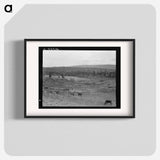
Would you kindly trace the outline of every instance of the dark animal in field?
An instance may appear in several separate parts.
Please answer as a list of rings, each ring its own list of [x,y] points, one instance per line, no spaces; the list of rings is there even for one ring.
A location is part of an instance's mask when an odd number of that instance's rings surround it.
[[[114,88],[112,86],[108,86],[108,88]]]
[[[112,101],[110,100],[106,100],[104,104],[105,105],[110,105],[108,104],[112,105]]]
[[[77,96],[82,96],[82,93],[78,93],[80,92],[76,93],[79,95]]]
[[[44,89],[48,89],[48,87],[44,87]]]
[[[56,94],[59,94],[59,91],[55,91]]]
[[[82,94],[83,93],[79,92],[73,91],[75,92],[69,92],[70,95],[75,96],[82,96]]]
[[[50,71],[49,73],[49,78],[53,77],[52,76],[52,73]]]
[[[62,79],[64,79],[64,75],[63,74],[61,75]]]

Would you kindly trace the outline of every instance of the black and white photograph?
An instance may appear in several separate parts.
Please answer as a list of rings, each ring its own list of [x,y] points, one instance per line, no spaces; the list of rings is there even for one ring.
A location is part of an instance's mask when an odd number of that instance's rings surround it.
[[[73,107],[77,108],[82,107],[87,108],[100,107],[104,108],[105,107],[120,107],[118,102],[119,98],[118,99],[119,94],[118,93],[120,89],[119,84],[119,80],[117,76],[119,76],[119,57],[117,52],[118,48],[92,47],[59,47],[40,47],[40,89],[40,107]]]

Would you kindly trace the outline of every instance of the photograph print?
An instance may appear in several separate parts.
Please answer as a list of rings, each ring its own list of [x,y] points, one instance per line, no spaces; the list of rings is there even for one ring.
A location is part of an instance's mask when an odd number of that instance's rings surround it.
[[[120,108],[120,47],[39,47],[39,108]]]

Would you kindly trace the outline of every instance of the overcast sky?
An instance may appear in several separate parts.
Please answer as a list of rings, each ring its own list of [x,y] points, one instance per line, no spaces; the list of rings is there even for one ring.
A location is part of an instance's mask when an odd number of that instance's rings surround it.
[[[116,52],[114,51],[74,51],[50,50],[43,50],[43,67],[50,67],[67,66],[85,65],[102,65],[111,64],[115,65],[116,63]]]

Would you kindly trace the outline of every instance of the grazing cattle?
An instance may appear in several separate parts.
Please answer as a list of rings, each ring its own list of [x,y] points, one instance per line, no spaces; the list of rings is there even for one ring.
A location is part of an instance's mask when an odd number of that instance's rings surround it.
[[[106,100],[104,104],[105,105],[110,105],[108,104],[112,105],[112,101],[110,100]]]
[[[52,73],[50,71],[49,73],[49,78],[53,77],[52,76]]]
[[[78,92],[78,96],[82,96],[82,93]]]
[[[61,75],[62,79],[64,79],[64,75],[63,74]]]
[[[59,94],[59,91],[55,91],[56,94]]]
[[[69,91],[69,94],[73,96],[82,96],[82,93],[81,92],[73,91]]]

